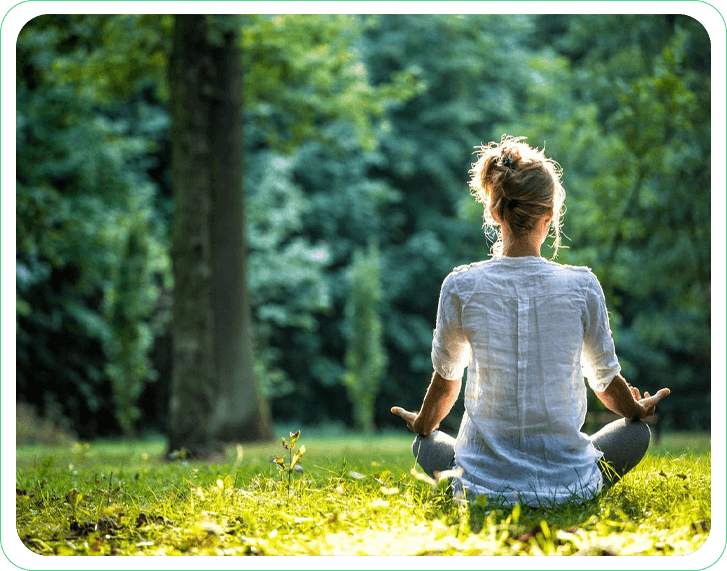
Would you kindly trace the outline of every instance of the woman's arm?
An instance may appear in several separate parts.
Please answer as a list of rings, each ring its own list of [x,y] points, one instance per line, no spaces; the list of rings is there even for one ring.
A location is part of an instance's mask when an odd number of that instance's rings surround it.
[[[435,372],[423,401],[421,409],[418,413],[407,411],[400,407],[392,407],[391,412],[401,417],[406,421],[408,428],[416,433],[424,436],[428,435],[439,427],[440,422],[448,415],[457,399],[461,388],[461,380],[451,380],[445,379]]]
[[[599,392],[595,391],[595,394],[608,409],[626,418],[633,420],[637,420],[647,418],[655,413],[655,406],[662,399],[670,394],[670,389],[664,388],[658,391],[654,396],[650,396],[648,392],[643,393],[645,398],[642,399],[638,389],[634,387],[630,387],[623,377],[616,375],[604,392]]]

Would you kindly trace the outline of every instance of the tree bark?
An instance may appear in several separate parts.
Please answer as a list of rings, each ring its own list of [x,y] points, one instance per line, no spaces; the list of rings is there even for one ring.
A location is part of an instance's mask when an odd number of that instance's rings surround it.
[[[251,441],[269,438],[271,433],[267,404],[262,400],[254,373],[252,304],[247,281],[247,263],[248,246],[246,237],[243,187],[242,79],[241,56],[235,32],[229,31],[221,39],[221,45],[212,46],[213,64],[218,90],[211,103],[212,190],[213,202],[211,228],[212,232],[213,304],[215,319],[215,364],[219,386],[219,390],[211,428],[213,436],[225,441]]]
[[[173,335],[173,354],[169,433],[169,451],[185,449],[191,457],[206,457],[222,451],[221,441],[265,439],[270,436],[267,408],[260,398],[253,372],[252,323],[246,272],[247,249],[245,235],[242,178],[241,62],[234,32],[230,30],[212,42],[207,18],[201,14],[176,16],[170,67],[172,168],[172,182],[175,194],[175,208],[171,251],[175,284],[172,327]]]

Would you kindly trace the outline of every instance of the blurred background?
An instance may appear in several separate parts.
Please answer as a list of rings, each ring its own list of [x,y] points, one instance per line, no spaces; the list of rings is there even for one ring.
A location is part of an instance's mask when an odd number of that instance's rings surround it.
[[[404,426],[388,411],[392,404],[418,409],[431,375],[430,349],[440,283],[454,266],[488,258],[491,243],[482,230],[482,208],[468,193],[467,180],[475,146],[508,134],[524,137],[562,165],[567,196],[563,246],[556,261],[592,267],[604,288],[624,377],[644,391],[670,386],[673,394],[660,405],[659,427],[668,430],[710,430],[710,40],[699,21],[680,15],[257,15],[178,18],[166,15],[45,15],[29,21],[17,40],[17,380],[18,444],[59,433],[82,439],[168,433],[178,449],[194,430],[205,432],[197,441],[268,439],[271,424],[338,427],[371,431]],[[240,173],[227,194],[196,188],[225,211],[232,198],[244,198],[244,212],[232,228],[244,238],[232,255],[243,262],[243,284],[215,290],[227,270],[211,266],[206,251],[221,251],[227,235],[207,228],[226,214],[191,230],[180,221],[196,214],[183,173],[172,168],[199,138],[182,119],[196,110],[185,90],[205,85],[213,85],[204,95],[229,112],[232,159],[215,154],[221,129],[207,129],[209,159]],[[241,300],[243,331],[234,339],[213,330],[223,321],[225,300]],[[233,428],[221,419],[226,405],[254,420]],[[185,306],[179,301],[200,275],[209,287]],[[182,323],[184,308],[210,316],[205,326]],[[442,427],[455,433],[462,408],[461,401]],[[185,269],[184,254],[197,251],[202,270]],[[208,353],[183,353],[204,337]],[[224,359],[234,362],[232,381],[224,379]],[[216,61],[233,66],[215,76]],[[238,78],[218,91],[215,82]],[[236,386],[253,387],[241,397]]]

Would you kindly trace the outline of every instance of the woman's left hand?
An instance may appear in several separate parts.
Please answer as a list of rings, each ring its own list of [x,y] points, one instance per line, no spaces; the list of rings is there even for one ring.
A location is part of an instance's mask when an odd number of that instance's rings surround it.
[[[654,395],[650,395],[650,392],[645,392],[642,399],[639,389],[635,387],[631,387],[631,391],[634,398],[646,411],[641,418],[647,418],[651,416],[656,412],[655,408],[658,402],[670,394],[670,388],[662,388]]]
[[[411,412],[404,409],[400,407],[391,407],[391,413],[395,415],[400,416],[406,423],[409,429],[415,432],[414,427],[414,423],[417,418],[418,414],[417,412]]]

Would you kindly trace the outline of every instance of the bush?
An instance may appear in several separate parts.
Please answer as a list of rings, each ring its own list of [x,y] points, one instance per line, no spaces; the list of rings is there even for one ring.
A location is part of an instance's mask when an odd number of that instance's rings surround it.
[[[38,444],[50,446],[66,446],[76,439],[66,426],[66,422],[61,418],[54,418],[50,416],[39,417],[33,407],[26,403],[18,403],[16,407],[16,446]]]
[[[374,406],[380,383],[386,367],[387,360],[382,341],[382,326],[379,307],[382,297],[380,279],[379,250],[376,242],[371,242],[366,253],[357,250],[349,275],[350,291],[346,311],[346,320],[348,347],[345,359],[346,372],[343,378],[343,383],[347,388],[350,400],[353,405],[356,427],[366,432],[371,432],[374,427]]]

